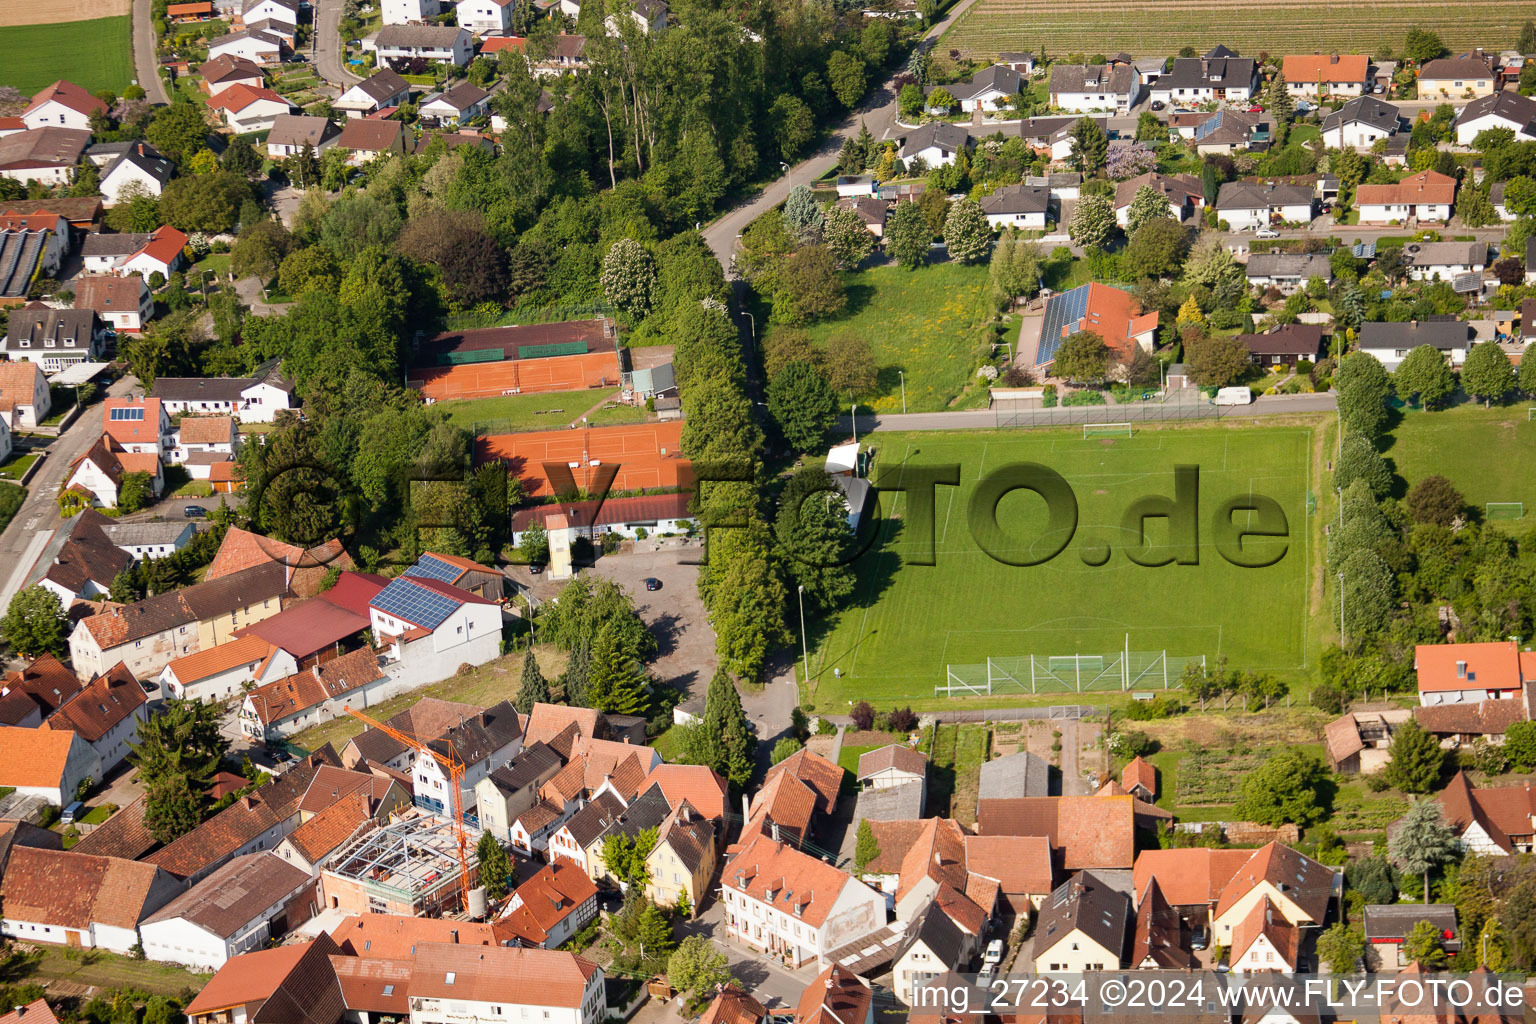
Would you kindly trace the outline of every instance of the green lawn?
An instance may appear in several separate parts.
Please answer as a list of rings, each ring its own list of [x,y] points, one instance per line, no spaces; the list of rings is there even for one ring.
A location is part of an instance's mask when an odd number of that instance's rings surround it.
[[[15,481],[20,479],[30,467],[40,457],[35,453],[28,453],[13,457],[0,467],[0,479]]]
[[[979,724],[952,724],[931,726],[924,732],[921,749],[930,756],[926,813],[930,816],[953,817],[966,825],[973,825],[980,768],[987,758],[990,744],[990,726]]]
[[[1386,456],[1409,486],[1428,475],[1439,474],[1451,480],[1471,505],[1481,508],[1488,502],[1524,502],[1525,520],[1494,520],[1521,534],[1536,524],[1536,474],[1511,469],[1528,466],[1531,452],[1536,449],[1536,422],[1532,421],[1525,402],[1512,406],[1486,409],[1469,404],[1438,412],[1408,411],[1393,432]]]
[[[982,0],[960,16],[934,49],[941,54],[955,48],[984,63],[1003,51],[1045,49],[1054,59],[1068,53],[1103,54],[1125,49],[1136,53],[1171,54],[1192,43],[1200,51],[1216,25],[1223,42],[1243,55],[1326,52],[1380,52],[1385,45],[1401,49],[1408,29],[1415,26],[1436,32],[1454,53],[1490,38],[1505,38],[1528,12],[1513,0],[1489,0],[1476,4],[1390,0],[1362,0],[1343,6],[1311,0],[1300,4],[1268,0],[1155,0],[1149,4],[1131,5],[1104,0],[1084,0],[1070,5],[1041,0]]]
[[[447,412],[451,422],[471,430],[475,424],[495,423],[504,429],[558,429],[574,421],[599,402],[616,398],[618,392],[605,392],[601,388],[572,392],[537,393],[437,402],[433,408]],[[645,417],[644,409],[622,405],[612,409],[600,409],[589,416],[589,423],[601,425],[642,421]]]
[[[185,990],[198,991],[207,983],[209,975],[194,973],[176,965],[146,961],[98,950],[70,950],[62,947],[39,945],[24,970],[22,981],[44,983],[52,981],[103,988],[131,987],[165,995],[178,995]]]
[[[83,21],[0,27],[0,52],[6,55],[0,62],[0,84],[13,86],[29,96],[60,79],[66,79],[92,92],[104,89],[120,91],[134,79],[130,16],[124,15]]]
[[[1075,699],[1076,676],[1052,683],[1040,673],[1032,680],[1026,656],[1166,651],[1173,658],[1228,655],[1235,667],[1305,678],[1320,639],[1309,626],[1307,585],[1312,526],[1304,513],[1313,433],[1308,427],[1150,428],[1139,426],[1133,439],[1084,438],[1076,431],[877,434],[875,475],[902,465],[959,465],[960,487],[936,487],[932,515],[934,565],[912,564],[926,549],[904,494],[883,492],[878,543],[854,561],[858,587],[842,612],[811,629],[814,647],[810,698],[818,710],[842,710],[851,699],[885,704],[912,701],[929,708],[954,703],[933,693],[947,678],[947,666],[982,666],[962,671],[965,678],[986,680],[986,659],[1011,659],[1015,684],[994,672],[994,701]],[[1076,495],[1078,524],[1064,551],[1044,564],[1025,567],[1003,564],[982,551],[968,527],[968,503],[982,474],[1018,462],[1040,463],[1062,475]],[[1173,466],[1192,463],[1200,468],[1198,565],[1147,567],[1129,562],[1121,519],[1132,502],[1144,496],[1173,495]],[[1212,521],[1223,500],[1252,492],[1273,497],[1287,518],[1288,542],[1250,539],[1244,547],[1270,551],[1280,560],[1266,568],[1238,568],[1219,555]],[[997,503],[999,525],[1041,553],[1020,552],[1015,562],[1045,555],[1045,504],[1022,489]],[[1166,520],[1148,519],[1147,540],[1154,548],[1167,542]],[[1120,692],[1118,684],[1107,679],[1083,688],[1101,697]],[[1133,681],[1133,689],[1161,688],[1162,674]],[[1109,560],[1095,568],[1085,563],[1107,547]]]
[[[840,334],[857,334],[869,340],[879,368],[876,393],[860,397],[860,403],[883,412],[900,412],[902,407],[899,370],[905,373],[908,412],[932,412],[954,407],[953,402],[973,381],[979,362],[973,357],[982,333],[981,326],[988,317],[988,267],[940,263],[911,272],[889,265],[846,275],[849,309],[844,315],[815,324],[807,331],[818,343]],[[984,402],[985,392],[973,387],[978,398]]]

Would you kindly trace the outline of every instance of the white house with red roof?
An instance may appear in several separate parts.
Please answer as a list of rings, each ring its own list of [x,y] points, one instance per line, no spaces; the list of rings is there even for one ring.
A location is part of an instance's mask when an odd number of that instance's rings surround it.
[[[83,88],[68,81],[60,80],[48,86],[33,96],[31,102],[20,116],[28,129],[35,129],[50,126],[89,131],[91,117],[97,114],[106,115],[107,105]]]
[[[164,693],[171,698],[214,701],[232,697],[243,691],[247,683],[263,684],[298,673],[298,664],[292,655],[259,636],[249,634],[222,644],[174,659],[163,668],[157,680]]]
[[[163,457],[166,448],[174,446],[174,438],[169,418],[159,399],[139,396],[107,399],[103,406],[103,432],[119,444],[124,452],[153,455]]]
[[[1527,681],[1536,681],[1536,652],[1521,651],[1514,641],[1424,645],[1415,646],[1415,658],[1420,704],[1425,707],[1448,704],[1479,703],[1485,700],[1515,700],[1524,696]]]
[[[886,926],[885,899],[879,892],[832,865],[759,833],[742,847],[723,868],[721,883],[728,937],[760,951],[784,957],[793,968],[813,961],[822,966],[828,953],[877,932]]]
[[[278,115],[293,113],[295,109],[284,99],[270,89],[243,84],[235,84],[221,91],[208,101],[208,107],[220,112],[226,125],[238,133],[243,134],[271,129]]]
[[[171,272],[181,267],[185,262],[183,252],[188,240],[187,235],[176,228],[166,225],[152,232],[148,241],[121,264],[118,272],[123,274],[140,273],[147,280],[150,275],[157,272],[168,277]]]
[[[501,607],[491,600],[435,577],[410,575],[397,576],[368,602],[369,625],[378,643],[389,648],[389,658],[421,685],[450,676],[463,664],[480,665],[499,656],[502,619]]]

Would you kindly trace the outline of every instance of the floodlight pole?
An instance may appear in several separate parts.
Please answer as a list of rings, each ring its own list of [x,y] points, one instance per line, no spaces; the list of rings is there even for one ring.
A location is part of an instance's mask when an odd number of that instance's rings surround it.
[[[901,385],[902,405],[902,409],[904,416],[907,412],[907,407],[905,391],[904,371],[898,370]]]
[[[1340,590],[1340,619],[1341,647],[1345,639],[1345,621],[1344,598],[1344,572],[1339,570],[1338,575]]]
[[[857,425],[856,421],[857,409],[857,403],[855,401],[851,403],[851,419],[853,438],[853,443],[857,445]]]

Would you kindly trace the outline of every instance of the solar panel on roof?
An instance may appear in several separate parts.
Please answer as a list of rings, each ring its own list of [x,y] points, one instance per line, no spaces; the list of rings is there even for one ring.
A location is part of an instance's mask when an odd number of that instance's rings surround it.
[[[434,629],[450,616],[458,606],[457,602],[446,596],[420,586],[401,578],[392,582],[373,599],[372,606],[381,612],[427,629]]]
[[[1036,357],[1036,365],[1040,366],[1053,361],[1055,353],[1065,335],[1073,332],[1086,313],[1089,294],[1089,285],[1082,285],[1052,298],[1047,304],[1045,316]]]
[[[423,555],[416,563],[405,571],[402,575],[435,579],[450,583],[457,579],[461,572],[458,568],[430,555]]]

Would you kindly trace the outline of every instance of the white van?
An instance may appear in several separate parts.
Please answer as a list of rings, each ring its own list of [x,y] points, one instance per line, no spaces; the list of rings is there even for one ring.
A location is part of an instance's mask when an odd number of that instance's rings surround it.
[[[1231,406],[1246,405],[1252,403],[1252,393],[1251,388],[1243,386],[1221,388],[1217,392],[1215,398],[1215,404],[1219,406]]]

